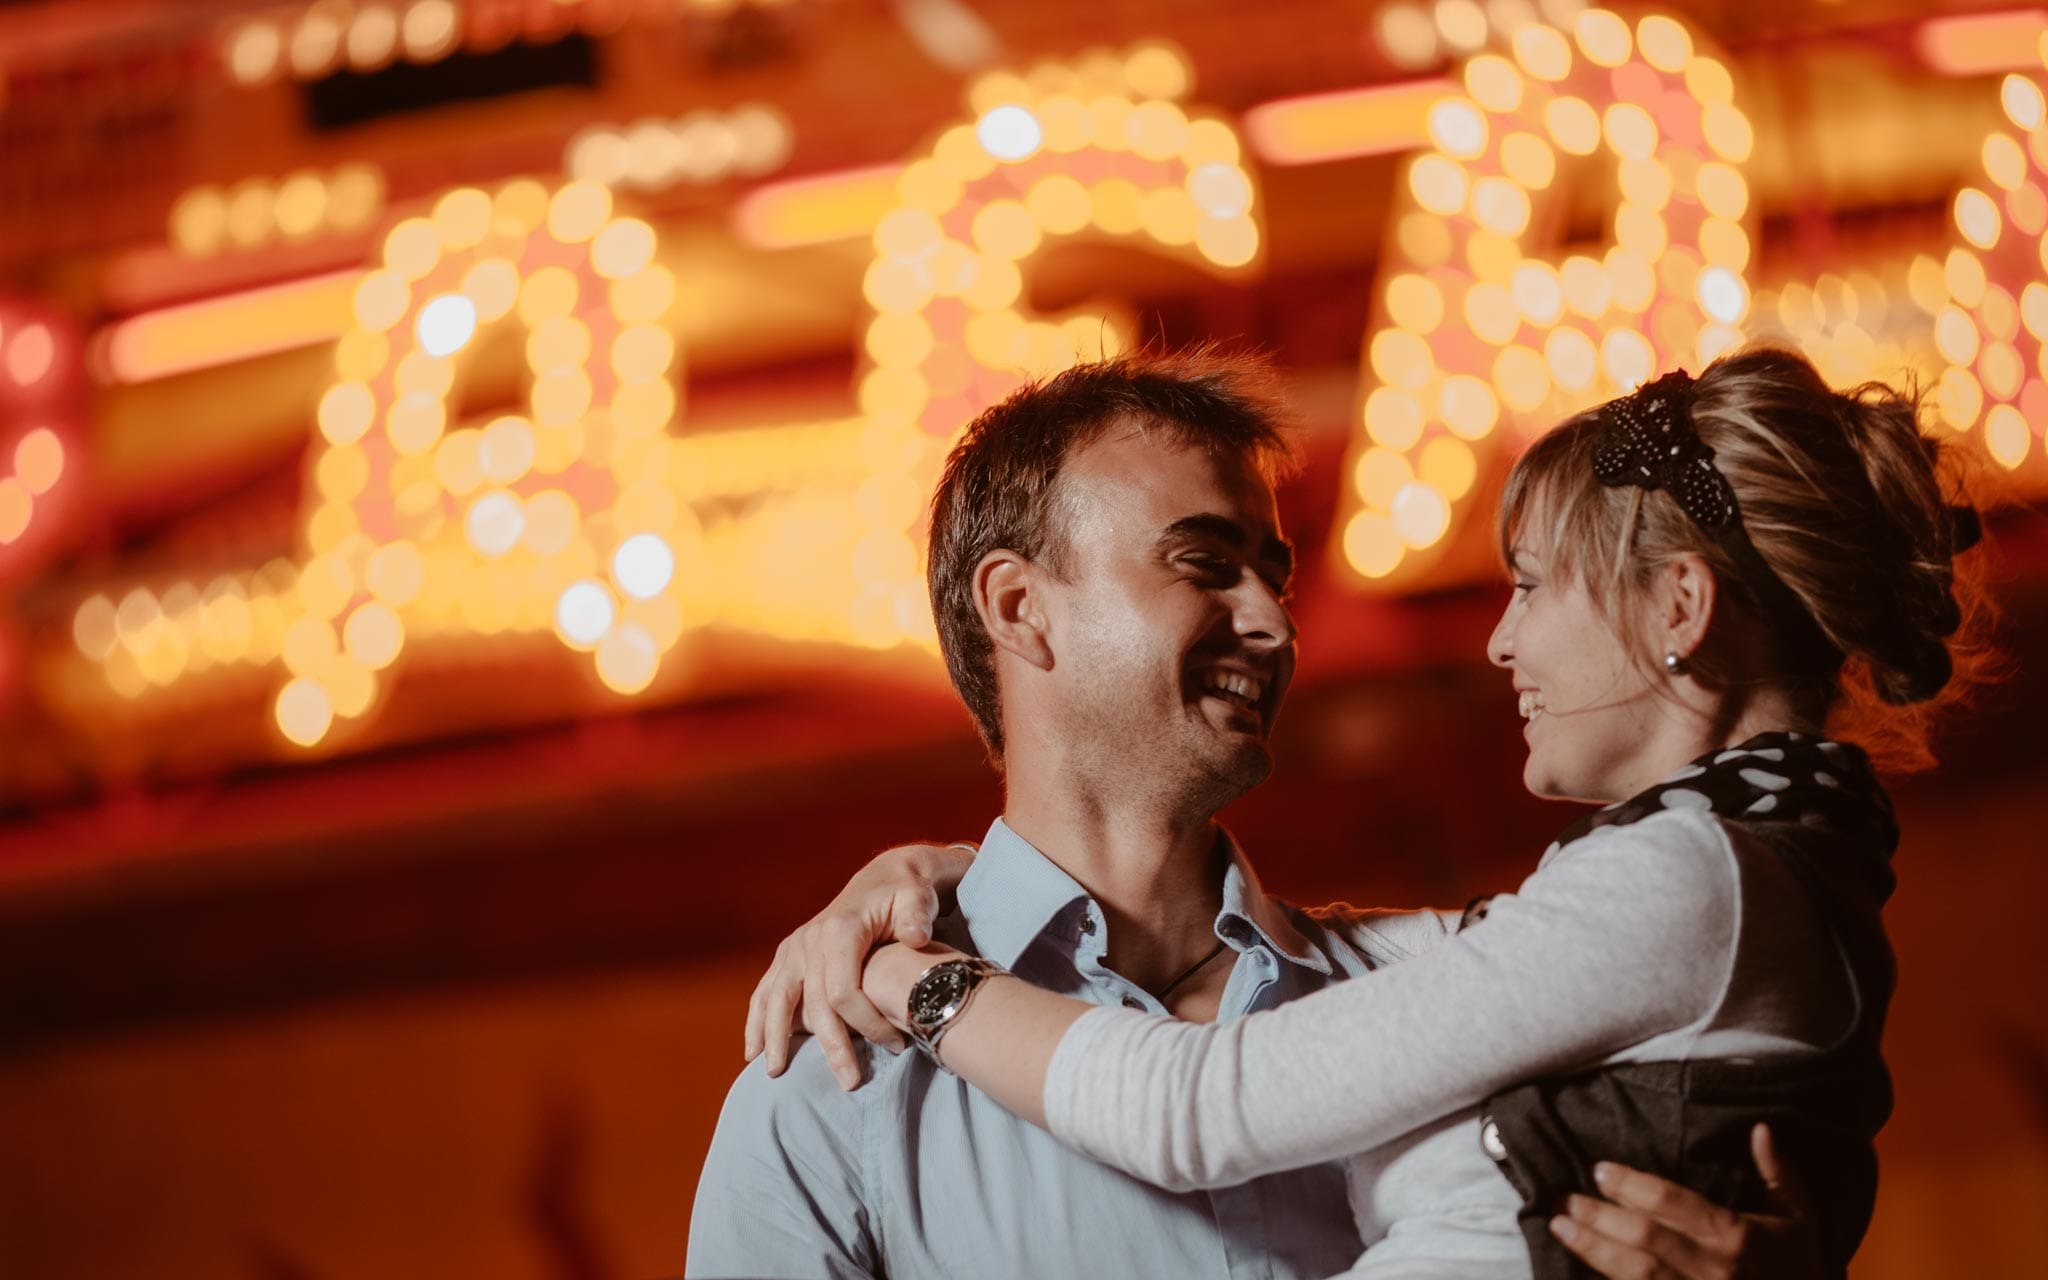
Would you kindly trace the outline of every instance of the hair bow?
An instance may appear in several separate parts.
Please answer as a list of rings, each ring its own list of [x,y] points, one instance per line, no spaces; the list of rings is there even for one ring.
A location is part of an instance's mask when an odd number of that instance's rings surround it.
[[[1629,394],[1609,402],[1600,411],[1601,429],[1593,445],[1592,464],[1597,480],[1611,487],[1630,485],[1649,490],[1665,489],[1701,528],[1718,533],[1736,526],[1739,515],[1735,496],[1725,477],[1713,466],[1714,450],[1699,439],[1690,415],[1695,383],[1684,370],[1675,370]]]

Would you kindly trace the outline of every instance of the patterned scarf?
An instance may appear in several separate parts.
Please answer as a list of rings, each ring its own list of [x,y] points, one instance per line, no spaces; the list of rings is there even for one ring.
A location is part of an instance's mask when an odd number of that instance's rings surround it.
[[[1895,880],[1889,861],[1900,837],[1890,802],[1863,752],[1855,746],[1791,732],[1770,732],[1696,758],[1661,782],[1629,798],[1583,816],[1565,829],[1544,855],[1546,860],[1556,851],[1602,827],[1635,822],[1668,809],[1704,809],[1726,821],[1748,824],[1784,824],[1823,836],[1831,846],[1859,851],[1856,868],[1837,868],[1864,879],[1880,903],[1890,896]],[[1477,899],[1467,907],[1459,929],[1484,919],[1490,897]]]

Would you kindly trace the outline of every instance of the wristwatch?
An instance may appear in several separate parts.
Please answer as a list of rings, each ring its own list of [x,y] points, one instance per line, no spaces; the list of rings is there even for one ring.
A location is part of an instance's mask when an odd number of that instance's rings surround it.
[[[964,958],[939,962],[925,970],[914,983],[910,992],[907,1010],[910,1037],[935,1063],[939,1062],[937,1048],[939,1041],[966,1007],[981,984],[989,977],[1007,973],[1000,965],[981,958]]]

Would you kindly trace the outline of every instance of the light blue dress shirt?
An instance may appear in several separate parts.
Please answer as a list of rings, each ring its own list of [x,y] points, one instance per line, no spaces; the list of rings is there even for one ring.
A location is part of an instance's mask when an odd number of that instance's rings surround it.
[[[1185,1193],[1165,1192],[1079,1155],[928,1061],[921,1053],[868,1050],[869,1080],[851,1094],[839,1088],[815,1042],[806,1041],[781,1079],[767,1079],[760,1059],[749,1065],[730,1091],[702,1172],[691,1223],[686,1276],[759,1278],[930,1277],[934,1280],[1167,1277],[1224,1280],[1309,1280],[1342,1272],[1359,1248],[1340,1166],[1329,1164],[1281,1173],[1236,1187]],[[992,959],[1037,985],[1082,999],[1165,1013],[1158,1001],[1102,964],[1109,941],[1102,911],[1079,884],[998,819],[957,891],[958,910],[939,925],[942,941]],[[1238,954],[1220,1005],[1221,1020],[1269,1008],[1373,967],[1344,936],[1264,894],[1248,862],[1232,843],[1215,931]]]

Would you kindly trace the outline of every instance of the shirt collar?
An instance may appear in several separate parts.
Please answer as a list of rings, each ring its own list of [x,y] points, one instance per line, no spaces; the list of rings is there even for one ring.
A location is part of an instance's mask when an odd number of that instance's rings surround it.
[[[956,908],[980,956],[1012,969],[1030,945],[1070,906],[1089,897],[1081,885],[998,818],[993,822],[969,870],[964,875],[956,891]]]
[[[1332,974],[1331,963],[1290,921],[1284,908],[1264,891],[1254,869],[1233,837],[1225,830],[1219,834],[1229,855],[1222,892],[1222,906],[1218,918],[1219,931],[1227,937],[1226,924],[1233,919],[1243,920],[1274,950],[1295,963],[1324,975]]]
[[[1068,909],[1089,899],[1086,889],[998,818],[993,822],[974,861],[955,892],[957,910],[977,951],[984,957],[1012,969],[1028,948]],[[1330,963],[1289,920],[1284,909],[1265,893],[1254,870],[1232,836],[1222,831],[1228,858],[1216,926],[1221,937],[1229,938],[1235,931],[1230,924],[1242,920],[1265,944],[1289,960],[1326,976],[1332,972]]]

